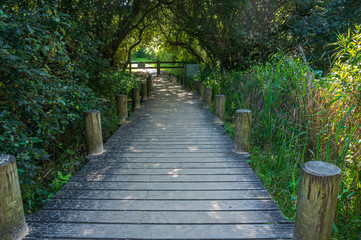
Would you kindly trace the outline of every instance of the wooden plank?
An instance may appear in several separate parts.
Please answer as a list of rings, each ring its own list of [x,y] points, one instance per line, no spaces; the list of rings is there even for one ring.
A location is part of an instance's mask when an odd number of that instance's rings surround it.
[[[278,210],[276,204],[271,200],[91,200],[87,199],[85,200],[63,199],[53,199],[42,208],[45,209],[83,210],[124,211],[248,211],[252,210],[256,211],[273,210]]]
[[[165,191],[151,191],[119,190],[84,190],[80,189],[74,190],[67,189],[63,189],[54,196],[54,199],[94,199],[92,200],[101,199],[127,200],[131,199],[136,200],[182,200],[236,200],[259,199],[270,199],[269,193],[265,190],[243,190],[231,191],[227,190],[211,191]]]
[[[116,152],[122,151],[126,152],[127,151],[139,152],[146,151],[144,152],[153,151],[163,151],[167,152],[168,151],[173,150],[182,151],[180,150],[186,151],[207,150],[211,151],[213,149],[221,150],[226,151],[232,151],[233,145],[225,144],[219,145],[221,144],[212,144],[214,145],[206,144],[201,145],[191,144],[182,144],[184,145],[178,144],[160,144],[156,142],[154,143],[140,143],[136,144],[132,143],[118,143],[114,144],[111,146],[107,145],[108,149],[113,149],[118,151]]]
[[[140,158],[151,157],[163,158],[166,157],[174,157],[172,158],[179,157],[185,158],[190,157],[198,157],[196,158],[202,157],[206,158],[215,157],[226,157],[233,156],[226,152],[222,153],[214,152],[216,153],[198,152],[186,152],[179,154],[175,156],[174,152],[165,153],[161,152],[151,153],[131,153],[113,152],[113,149],[112,151],[108,151],[102,154],[103,156],[112,157],[129,157],[127,158],[136,157]]]
[[[146,211],[107,211],[103,212],[95,211],[84,211],[62,210],[42,210],[28,218],[27,217],[27,222],[67,223],[82,223],[103,224],[184,224],[260,224],[275,223],[278,221],[285,221],[285,219],[280,211],[276,211],[272,210],[268,211],[242,211],[222,212],[218,211],[198,212],[194,212],[190,211],[186,212]]]
[[[84,181],[80,182],[69,182],[62,188],[66,189],[70,189],[107,190],[161,190],[165,191],[180,190],[259,190],[265,189],[259,180],[255,182],[139,182],[135,183],[131,182],[88,182]]]
[[[199,148],[205,147],[205,148],[217,146],[221,147],[225,146],[229,146],[229,143],[222,141],[194,141],[189,140],[182,142],[178,141],[178,142],[161,141],[155,140],[151,141],[147,140],[141,141],[127,141],[121,140],[114,138],[115,139],[110,139],[104,144],[106,145],[110,143],[115,146],[115,145],[121,147],[132,147],[130,146],[139,147],[146,147],[144,148],[151,147],[173,147],[177,148],[190,147],[201,147]]]
[[[216,139],[210,139],[207,137],[195,137],[191,138],[185,137],[157,137],[151,136],[143,137],[145,136],[135,138],[124,134],[123,135],[118,137],[114,136],[108,140],[109,142],[120,143],[136,143],[147,142],[151,143],[160,142],[168,142],[172,143],[181,142],[188,143],[201,142],[205,142],[208,140],[210,144],[214,143],[215,142],[220,142],[224,143],[224,141],[229,142],[230,142],[228,138],[223,137],[219,137]]]
[[[97,168],[108,167],[110,166],[114,168],[130,169],[134,169],[138,168],[143,169],[152,169],[159,168],[157,169],[183,168],[181,169],[191,168],[195,169],[202,168],[248,168],[249,164],[244,161],[239,161],[216,163],[207,163],[203,162],[191,163],[184,163],[176,161],[171,163],[139,163],[109,162],[105,161],[103,162],[95,161],[91,161],[87,163],[87,168]]]
[[[135,163],[228,163],[244,161],[239,158],[231,157],[225,157],[205,158],[181,158],[183,157],[175,158],[170,157],[168,158],[159,158],[155,157],[143,158],[131,158],[115,157],[91,156],[90,158],[89,156],[89,161],[94,162],[114,162]]]
[[[292,225],[286,224],[255,224],[211,225],[156,225],[152,224],[150,225],[144,224],[140,225],[136,224],[86,224],[64,223],[29,223],[30,231],[28,237],[63,238],[102,239],[186,239],[260,239],[291,239],[293,230]]]
[[[125,153],[123,154],[132,153],[149,153],[156,154],[161,153],[165,154],[170,153],[177,153],[181,154],[190,153],[204,153],[207,157],[207,155],[211,155],[213,153],[228,153],[230,152],[232,148],[217,148],[203,149],[205,148],[200,149],[195,147],[186,148],[182,149],[176,148],[150,148],[146,149],[138,148],[130,148],[132,149],[127,148],[125,149],[119,148],[115,146],[115,147],[108,149],[106,150],[108,150],[115,154],[120,153]]]
[[[106,174],[127,174],[125,175],[133,174],[140,175],[144,174],[167,175],[172,175],[176,174],[185,175],[217,175],[222,174],[220,175],[226,174],[230,175],[237,174],[235,175],[244,174],[255,174],[251,168],[239,168],[217,169],[180,169],[182,168],[176,169],[120,169],[114,169],[110,167],[106,167],[98,169],[83,167],[79,172],[79,174],[97,174],[101,175]]]
[[[88,174],[90,175],[77,175],[72,178],[71,181],[91,181],[104,182],[108,181],[115,182],[113,181],[120,182],[125,182],[129,181],[136,182],[240,182],[259,181],[258,177],[254,175],[180,175],[176,174],[168,175],[94,175]]]

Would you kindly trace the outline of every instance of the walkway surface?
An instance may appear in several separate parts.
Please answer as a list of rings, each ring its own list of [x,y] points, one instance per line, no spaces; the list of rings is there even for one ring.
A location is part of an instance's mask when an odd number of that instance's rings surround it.
[[[29,234],[25,239],[291,239],[293,227],[284,217],[246,161],[241,156],[232,153],[233,144],[222,128],[212,122],[212,117],[208,110],[202,108],[201,100],[175,83],[159,79],[154,82],[154,95],[132,116],[132,121],[119,128],[105,146],[106,150],[104,154],[92,157],[83,169],[46,205],[38,213],[28,217]]]

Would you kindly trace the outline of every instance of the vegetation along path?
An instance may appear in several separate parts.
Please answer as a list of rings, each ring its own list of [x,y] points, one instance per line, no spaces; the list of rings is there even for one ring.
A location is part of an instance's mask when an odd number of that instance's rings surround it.
[[[91,157],[89,163],[46,205],[37,213],[28,217],[29,233],[27,239],[50,239],[54,238],[85,239],[113,239],[117,238],[136,239],[288,239],[292,237],[293,225],[286,220],[242,155],[237,155],[232,152],[233,143],[221,127],[213,123],[211,115],[203,106],[196,96],[164,78],[155,79],[153,96],[132,116],[132,121],[122,126],[105,145],[106,150],[103,154]]]

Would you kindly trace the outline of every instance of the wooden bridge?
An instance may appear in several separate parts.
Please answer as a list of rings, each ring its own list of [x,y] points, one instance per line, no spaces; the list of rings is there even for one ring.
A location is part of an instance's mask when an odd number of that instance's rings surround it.
[[[47,204],[37,213],[27,218],[29,232],[25,239],[243,239],[292,239],[293,225],[284,218],[282,214],[242,155],[232,153],[233,143],[226,134],[223,128],[213,122],[211,114],[204,108],[197,96],[183,89],[175,83],[158,78],[154,84],[154,93],[144,105],[132,115],[132,121],[122,126],[105,145],[105,153],[93,156],[83,169]]]

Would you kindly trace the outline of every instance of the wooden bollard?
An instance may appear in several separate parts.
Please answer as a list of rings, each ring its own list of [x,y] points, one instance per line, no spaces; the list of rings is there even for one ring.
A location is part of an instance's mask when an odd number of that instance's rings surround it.
[[[188,81],[188,87],[191,92],[193,89],[193,79],[189,78]]]
[[[27,229],[25,221],[24,213],[20,188],[18,177],[18,173],[15,158],[14,156],[5,154],[0,154],[0,239],[21,239],[26,233]]]
[[[326,162],[318,161],[311,161],[304,164],[302,168],[299,193],[298,198],[296,216],[293,239],[300,240],[306,240],[310,239],[317,240],[331,239],[332,227],[335,214],[340,183],[342,172],[337,166]]]
[[[249,152],[250,148],[250,141],[251,121],[251,110],[244,109],[240,109],[236,111],[235,128],[235,143],[234,152],[239,153],[245,152]]]
[[[127,95],[125,94],[121,94],[117,96],[117,111],[118,115],[121,119],[121,121],[122,123],[126,121],[126,117],[128,117],[127,97]]]
[[[199,80],[198,82],[198,80],[194,80],[193,83],[193,89],[195,93],[198,91]]]
[[[204,100],[205,94],[205,86],[203,82],[202,81],[199,85],[199,91],[201,99]]]
[[[206,87],[205,90],[204,94],[205,96],[205,102],[204,100],[205,107],[211,107],[212,99],[212,88],[208,87]]]
[[[157,76],[160,76],[160,60],[158,60],[157,63]]]
[[[139,89],[138,87],[134,87],[132,91],[132,104],[133,110],[135,109],[139,109],[140,107],[140,100]]]
[[[147,91],[147,84],[146,82],[142,82],[141,85],[141,99],[142,101],[146,101],[148,100]]]
[[[147,77],[147,92],[148,98],[152,93],[152,88],[153,86],[152,77],[151,75]]]
[[[215,101],[214,110],[215,114],[214,117],[215,122],[219,123],[223,123],[224,122],[225,106],[225,96],[223,95],[215,95]]]
[[[88,154],[99,154],[103,152],[103,142],[102,135],[101,118],[100,111],[98,110],[90,110],[86,112],[85,113],[84,117],[85,121],[86,137],[86,142],[87,150]]]

